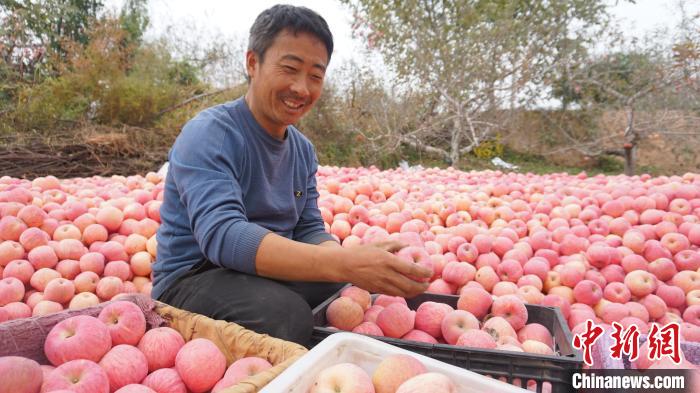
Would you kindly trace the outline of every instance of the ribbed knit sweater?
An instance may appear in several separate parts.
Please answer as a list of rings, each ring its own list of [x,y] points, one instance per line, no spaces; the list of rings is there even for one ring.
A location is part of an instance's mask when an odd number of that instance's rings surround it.
[[[156,299],[178,278],[206,258],[216,265],[255,275],[255,257],[262,238],[271,231],[293,240],[314,244],[334,239],[324,229],[324,224],[317,206],[318,195],[315,176],[318,164],[313,144],[293,126],[288,126],[284,140],[275,139],[258,124],[243,98],[213,107],[200,113],[186,124],[169,152],[169,167],[165,182],[163,203],[161,207],[161,225],[157,234],[157,259],[153,266],[153,284],[152,297]]]

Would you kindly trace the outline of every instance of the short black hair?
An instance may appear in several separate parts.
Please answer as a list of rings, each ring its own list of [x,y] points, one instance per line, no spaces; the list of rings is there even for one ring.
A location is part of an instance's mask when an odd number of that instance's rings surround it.
[[[272,43],[279,32],[285,29],[289,29],[295,35],[301,32],[309,33],[319,38],[325,46],[328,54],[329,62],[333,51],[333,37],[326,21],[319,14],[308,8],[289,5],[275,5],[259,14],[250,30],[248,50],[251,50],[259,56],[262,63],[265,53]]]

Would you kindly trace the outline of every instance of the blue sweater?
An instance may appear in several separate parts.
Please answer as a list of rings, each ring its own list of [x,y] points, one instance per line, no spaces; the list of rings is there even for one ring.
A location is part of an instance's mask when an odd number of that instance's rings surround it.
[[[294,126],[288,126],[284,141],[273,138],[256,121],[243,98],[207,109],[186,124],[169,152],[169,166],[161,209],[161,225],[157,234],[157,259],[153,266],[153,284],[152,297],[156,299],[178,278],[206,258],[216,265],[250,274],[256,274],[255,257],[262,238],[271,231],[293,240],[314,244],[334,239],[324,229],[324,224],[317,206],[318,195],[315,176],[318,164],[313,145]]]

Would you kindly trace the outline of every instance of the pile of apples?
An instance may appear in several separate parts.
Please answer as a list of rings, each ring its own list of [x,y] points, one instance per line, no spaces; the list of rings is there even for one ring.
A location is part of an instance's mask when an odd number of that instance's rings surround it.
[[[372,304],[369,292],[357,287],[351,286],[344,289],[339,297],[331,302],[326,310],[326,317],[330,327],[362,334],[388,337],[434,344],[439,343],[476,348],[505,350],[550,355],[554,355],[554,344],[551,332],[544,326],[538,323],[528,323],[528,312],[523,300],[513,294],[494,297],[478,285],[467,285],[459,298],[456,311],[448,304],[430,301],[422,302],[415,311],[408,308],[405,298],[379,295]]]
[[[352,363],[340,363],[323,369],[316,377],[309,393],[327,393],[338,392],[361,393],[422,393],[426,392],[439,393],[455,393],[457,388],[454,382],[448,377],[441,373],[428,371],[420,361],[409,355],[398,354],[388,356],[378,364],[371,377],[364,369]]]
[[[50,331],[44,343],[44,352],[51,365],[40,365],[32,359],[15,356],[0,357],[0,392],[24,393],[73,392],[96,393],[188,393],[217,392],[234,385],[246,378],[273,367],[267,360],[256,357],[241,358],[226,368],[226,357],[212,341],[202,338],[194,339],[186,343],[178,331],[168,327],[160,327],[146,331],[146,322],[142,310],[132,302],[117,301],[104,307],[97,318],[85,314],[68,318],[55,325]]]
[[[700,342],[700,175],[689,173],[679,176],[597,176],[558,174],[539,175],[493,171],[466,172],[448,168],[409,169],[345,168],[320,166],[317,173],[318,205],[327,230],[346,247],[386,240],[398,240],[410,246],[398,253],[402,257],[433,268],[429,292],[458,295],[467,287],[479,286],[494,296],[515,295],[527,303],[560,306],[571,330],[589,318],[605,326],[615,321],[647,331],[649,323],[680,322],[684,340]],[[89,306],[128,292],[151,292],[150,270],[157,248],[155,235],[160,222],[159,210],[163,196],[163,178],[153,172],[143,176],[92,177],[61,180],[51,176],[28,180],[0,177],[0,321]]]
[[[375,168],[348,168],[320,167],[319,172],[319,207],[328,231],[346,246],[396,239],[410,246],[397,255],[432,268],[434,273],[428,291],[445,294],[460,294],[467,288],[479,286],[494,296],[514,295],[529,303],[560,307],[572,330],[589,318],[605,326],[616,320],[625,326],[636,325],[645,334],[650,323],[679,322],[684,340],[700,342],[700,175],[688,173],[682,176],[596,176],[559,174],[539,175],[495,171],[465,172],[452,169],[389,170],[381,171]]]
[[[151,265],[156,256],[156,233],[160,224],[160,210],[163,194],[162,177],[150,172],[146,177],[139,176],[102,178],[98,177],[61,180],[51,176],[30,181],[5,177],[0,178],[0,283],[0,321],[48,314],[67,309],[80,309],[110,300],[122,293],[151,293]]]

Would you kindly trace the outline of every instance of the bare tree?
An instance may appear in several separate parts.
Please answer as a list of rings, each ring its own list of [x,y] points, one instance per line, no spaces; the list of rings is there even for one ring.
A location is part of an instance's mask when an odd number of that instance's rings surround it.
[[[569,149],[577,150],[587,156],[614,155],[623,157],[625,174],[632,175],[636,172],[638,151],[641,144],[653,138],[669,138],[675,136],[700,136],[698,129],[700,117],[696,114],[698,98],[698,80],[699,72],[697,50],[699,46],[697,16],[692,17],[685,14],[681,28],[672,43],[664,43],[664,39],[669,36],[668,31],[660,31],[641,41],[635,40],[630,43],[618,36],[615,42],[619,45],[618,49],[600,55],[588,55],[587,59],[569,59],[574,62],[560,68],[565,71],[560,80],[568,86],[558,91],[560,99],[564,102],[577,102],[580,106],[575,111],[605,113],[617,111],[625,114],[624,126],[617,130],[604,129],[599,120],[593,132],[581,138],[574,135],[563,128],[559,130],[570,143],[567,147],[553,150],[557,152]],[[684,3],[680,1],[679,6],[682,12]]]
[[[605,18],[605,8],[602,1],[570,0],[550,3],[511,1],[492,2],[473,0],[455,0],[451,1],[419,0],[387,3],[379,0],[342,0],[352,5],[356,13],[356,32],[365,37],[369,46],[379,50],[398,75],[398,82],[406,89],[430,96],[427,111],[418,115],[422,120],[414,129],[394,137],[403,143],[424,151],[436,154],[455,165],[462,154],[468,153],[495,134],[509,119],[505,110],[531,104],[538,99],[537,89],[543,88],[542,82],[555,64],[571,47],[566,42],[585,39],[589,27],[597,25]],[[575,22],[583,26],[574,32],[568,26]]]

